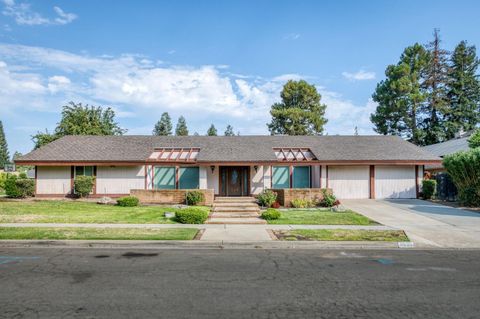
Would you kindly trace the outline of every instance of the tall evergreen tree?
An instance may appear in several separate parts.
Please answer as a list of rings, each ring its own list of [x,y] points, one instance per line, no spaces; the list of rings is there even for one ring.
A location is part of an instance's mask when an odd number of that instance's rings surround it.
[[[8,146],[4,130],[2,121],[0,121],[0,168],[4,169],[5,165],[9,163],[9,155]]]
[[[426,134],[423,142],[427,145],[444,141],[446,136],[446,130],[444,120],[444,116],[447,112],[448,106],[447,87],[449,70],[448,65],[448,52],[440,47],[441,42],[438,29],[434,29],[434,39],[427,45],[428,59],[423,76],[423,87],[428,95],[427,101],[424,105],[425,116],[422,125]]]
[[[374,130],[381,134],[399,135],[418,145],[423,144],[423,139],[425,132],[420,128],[420,122],[422,117],[421,108],[426,99],[426,95],[421,86],[422,81],[421,76],[428,61],[427,53],[423,46],[418,43],[405,49],[400,58],[398,64],[388,66],[386,70],[386,79],[379,83],[372,97],[374,101],[378,103],[376,110],[371,116],[371,121],[375,126]]]
[[[156,124],[153,131],[153,135],[161,136],[165,136],[172,135],[172,124],[171,119],[168,113],[169,112],[164,112],[161,117],[161,118]]]
[[[462,130],[469,131],[474,129],[480,121],[480,82],[477,72],[480,61],[477,56],[475,46],[468,46],[466,41],[461,41],[456,47],[451,56],[451,65],[448,84],[448,97],[450,105],[445,118],[447,133],[447,139],[453,138],[458,131]]]
[[[314,85],[310,84],[303,80],[297,81],[289,80],[284,86],[281,95],[282,102],[273,104],[270,111],[272,118],[271,123],[267,124],[269,130],[272,135],[280,134],[293,135],[321,135],[327,122],[324,116],[325,115],[326,105],[320,103],[321,96],[317,91]]]
[[[217,136],[217,130],[213,124],[211,124],[211,126],[209,128],[207,132],[207,136]]]
[[[233,130],[233,127],[231,125],[227,125],[224,135],[227,136],[235,136],[235,134]]]
[[[182,116],[181,115],[178,119],[175,132],[175,135],[180,136],[188,136],[189,132],[187,126],[185,118]]]

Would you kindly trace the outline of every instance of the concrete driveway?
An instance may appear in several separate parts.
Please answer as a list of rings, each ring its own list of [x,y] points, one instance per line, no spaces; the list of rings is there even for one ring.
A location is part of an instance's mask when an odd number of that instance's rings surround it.
[[[415,242],[418,246],[431,246],[449,248],[480,248],[480,213],[473,212],[415,199],[406,199],[402,200],[344,200],[342,201],[345,206],[387,226],[393,227],[405,230],[410,239]]]

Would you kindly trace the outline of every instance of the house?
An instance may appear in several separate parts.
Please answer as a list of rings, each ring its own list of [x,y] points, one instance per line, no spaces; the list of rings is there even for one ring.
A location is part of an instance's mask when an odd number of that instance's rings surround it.
[[[398,137],[389,136],[180,136],[66,136],[29,153],[17,160],[17,164],[36,166],[36,196],[41,197],[67,196],[71,194],[75,177],[81,175],[90,175],[96,177],[92,196],[123,196],[131,193],[142,197],[145,201],[162,202],[176,202],[183,198],[186,189],[200,189],[210,198],[217,196],[254,196],[266,189],[306,192],[317,191],[321,188],[330,188],[338,198],[417,198],[425,165],[440,164],[440,158]]]
[[[447,141],[426,146],[423,147],[423,149],[439,157],[443,158],[444,156],[452,154],[461,151],[465,151],[469,150],[468,140],[473,131],[469,131],[471,132],[463,133],[452,139]],[[445,171],[441,163],[436,165],[426,165],[425,170],[432,172],[441,171]]]

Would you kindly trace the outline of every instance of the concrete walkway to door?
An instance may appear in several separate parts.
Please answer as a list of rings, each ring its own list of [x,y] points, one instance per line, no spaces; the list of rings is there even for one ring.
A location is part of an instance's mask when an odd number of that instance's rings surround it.
[[[401,200],[344,200],[342,201],[345,206],[366,216],[384,225],[405,230],[410,239],[415,242],[420,246],[430,246],[446,248],[480,248],[480,214],[473,212],[416,199],[405,199]]]

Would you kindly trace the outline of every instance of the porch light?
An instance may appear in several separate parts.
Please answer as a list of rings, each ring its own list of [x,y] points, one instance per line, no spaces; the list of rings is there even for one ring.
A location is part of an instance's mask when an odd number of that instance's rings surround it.
[[[259,166],[255,165],[253,167],[256,173],[258,171],[258,167]]]
[[[216,166],[212,165],[210,167],[212,174],[214,173],[215,167]]]

